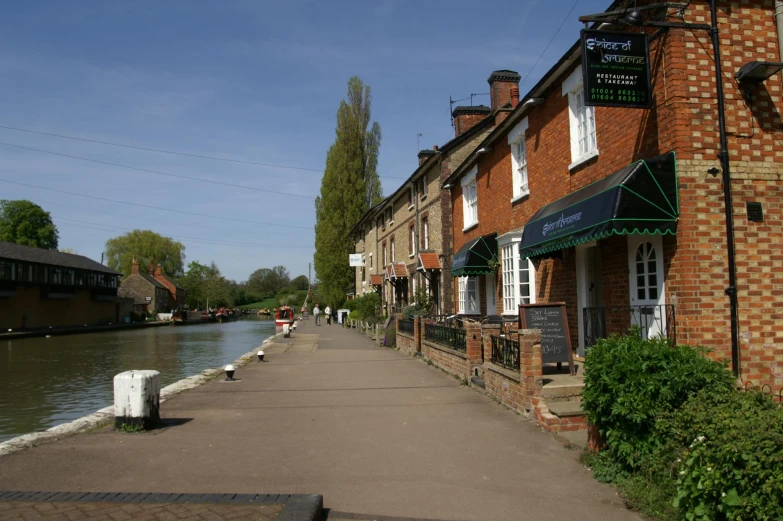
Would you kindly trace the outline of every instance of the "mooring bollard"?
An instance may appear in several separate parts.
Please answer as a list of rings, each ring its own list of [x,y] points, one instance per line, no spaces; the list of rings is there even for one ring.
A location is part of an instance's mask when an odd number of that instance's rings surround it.
[[[286,338],[290,337],[290,329],[289,324],[284,324],[283,327],[283,334],[284,338]]]
[[[135,370],[117,374],[114,378],[114,393],[115,427],[120,428],[126,425],[136,428],[150,429],[160,418],[159,412],[160,400],[160,372],[152,370]]]

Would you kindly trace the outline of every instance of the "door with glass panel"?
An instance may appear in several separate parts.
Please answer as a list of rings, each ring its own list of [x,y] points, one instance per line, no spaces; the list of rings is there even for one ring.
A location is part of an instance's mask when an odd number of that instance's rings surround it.
[[[637,325],[641,330],[642,336],[646,339],[665,335],[666,329],[666,321],[664,287],[662,239],[660,235],[628,235],[630,287],[631,325]]]

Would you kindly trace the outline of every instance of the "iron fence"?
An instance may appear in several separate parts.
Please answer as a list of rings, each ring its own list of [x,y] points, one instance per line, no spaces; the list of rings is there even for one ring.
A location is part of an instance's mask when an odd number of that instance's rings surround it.
[[[744,382],[741,388],[738,389],[741,391],[757,391],[762,393],[770,397],[779,407],[783,407],[783,387],[775,393],[770,385],[766,384],[761,385],[757,385],[751,382]]]
[[[466,333],[464,329],[435,324],[424,324],[425,334],[424,339],[450,348],[459,351],[466,352],[467,348]]]
[[[588,307],[583,309],[584,331],[584,344],[586,348],[595,344],[598,339],[605,338],[613,334],[626,334],[634,327],[638,327],[644,339],[656,337],[666,338],[673,346],[676,342],[676,317],[674,305],[642,305],[640,306],[624,306]]]
[[[415,334],[414,333],[414,319],[403,319],[399,321],[399,332],[411,335]]]
[[[491,336],[492,354],[491,359],[492,363],[496,364],[511,370],[520,370],[520,346],[519,342],[506,337]]]

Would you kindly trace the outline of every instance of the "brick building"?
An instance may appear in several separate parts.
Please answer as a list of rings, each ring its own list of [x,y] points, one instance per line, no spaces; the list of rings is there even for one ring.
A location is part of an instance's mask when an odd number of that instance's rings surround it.
[[[131,269],[131,274],[121,281],[120,286],[121,295],[133,298],[136,302],[140,296],[147,302],[146,311],[147,314],[153,316],[159,313],[165,313],[170,312],[175,304],[169,301],[169,288],[160,281],[156,279],[153,264],[150,263],[148,275],[140,272],[138,262],[133,258]]]
[[[164,285],[168,291],[168,304],[171,309],[181,309],[185,306],[186,298],[186,290],[176,285],[174,281],[164,274],[162,268],[162,264],[157,264],[153,275],[154,279]]]
[[[364,254],[365,266],[356,269],[356,294],[360,295],[374,289],[381,292],[384,309],[388,313],[393,313],[412,303],[417,287],[425,286],[435,300],[434,312],[438,314],[451,313],[454,308],[451,290],[452,235],[451,210],[451,197],[441,188],[444,182],[462,163],[475,148],[511,111],[511,92],[518,84],[520,77],[515,71],[501,70],[492,73],[489,78],[491,106],[459,106],[454,109],[452,115],[456,136],[442,146],[420,151],[418,155],[419,165],[409,178],[392,194],[366,213],[350,232],[354,238],[355,252]]]
[[[87,257],[4,242],[0,242],[0,329],[34,329],[39,328],[106,324],[117,321],[117,288],[120,274]]]
[[[596,338],[638,324],[647,335],[663,334],[680,343],[709,346],[717,359],[731,359],[730,304],[725,292],[729,284],[724,194],[720,174],[715,74],[710,33],[703,30],[632,28],[619,24],[610,26],[611,31],[649,30],[652,83],[652,109],[637,109],[584,106],[580,44],[575,44],[514,108],[509,117],[478,145],[475,152],[446,181],[452,199],[455,251],[464,258],[454,275],[464,275],[452,289],[461,314],[516,316],[518,303],[566,301],[573,346],[582,350]],[[783,334],[775,330],[783,302],[783,233],[783,189],[776,164],[781,158],[781,75],[754,83],[736,81],[735,74],[749,61],[779,62],[781,47],[771,0],[717,1],[735,233],[740,342],[739,370],[743,380],[783,387]],[[682,7],[642,11],[647,20],[706,24],[710,21],[709,3],[695,0]],[[635,6],[625,1],[615,1],[607,11]],[[493,250],[494,256],[483,261],[479,249]],[[653,3],[638,0],[638,8]]]

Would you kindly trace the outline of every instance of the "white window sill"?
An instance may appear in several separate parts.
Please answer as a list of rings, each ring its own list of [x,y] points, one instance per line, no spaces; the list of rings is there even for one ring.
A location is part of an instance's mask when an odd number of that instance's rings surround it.
[[[408,257],[410,259],[414,258],[415,254],[409,254]]]
[[[389,226],[393,226],[394,225],[394,221],[390,221],[388,224]]]
[[[478,226],[478,222],[465,226],[462,230],[464,232],[468,231]]]
[[[521,193],[520,194],[513,197],[510,201],[512,204],[517,202],[528,197],[530,194],[529,189],[527,192]]]
[[[598,148],[581,157],[576,160],[568,166],[569,171],[574,169],[582,164],[599,155]]]
[[[410,211],[414,209],[414,204],[409,204],[408,209]]]
[[[477,312],[460,312],[458,313],[459,315],[472,316],[480,315],[480,312],[476,311]]]
[[[424,200],[428,197],[426,195],[422,195],[421,197],[420,195],[420,200]]]

